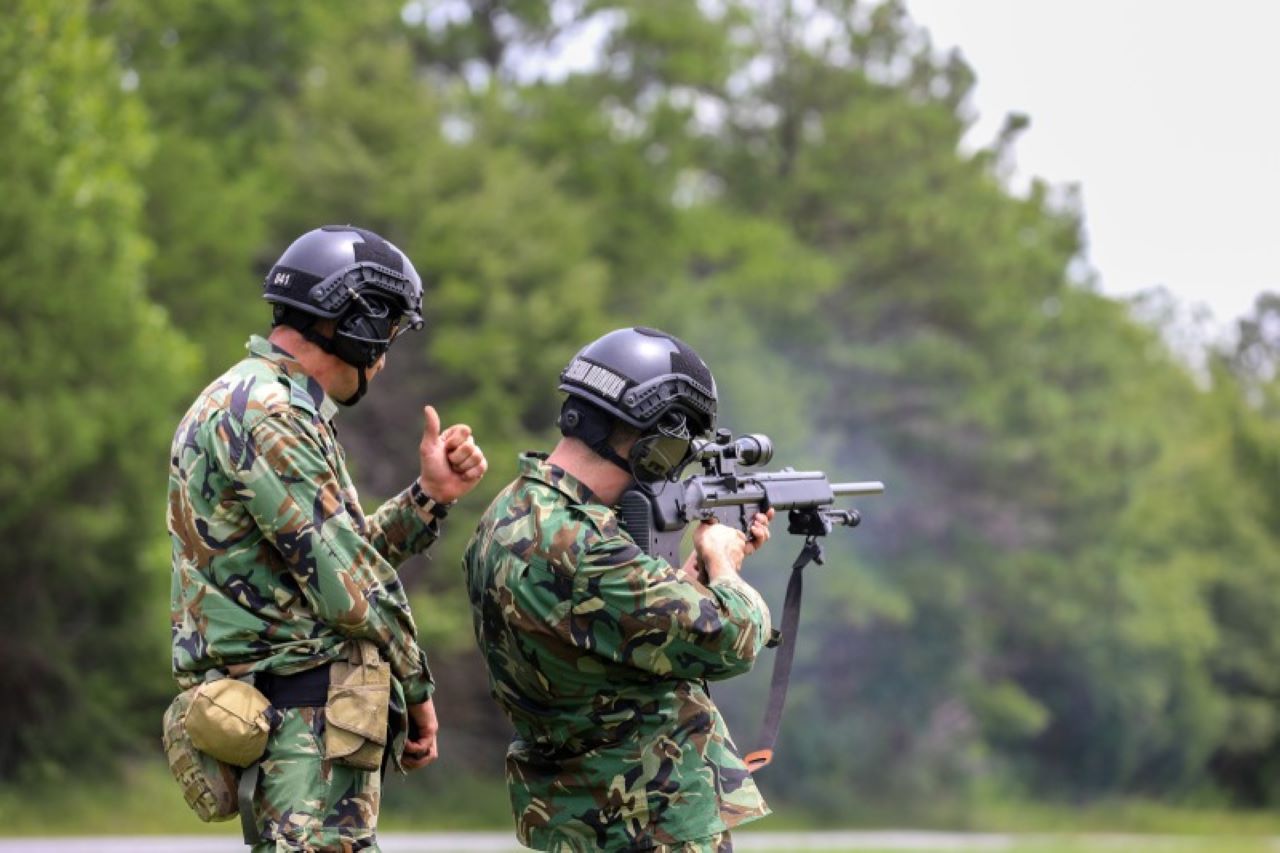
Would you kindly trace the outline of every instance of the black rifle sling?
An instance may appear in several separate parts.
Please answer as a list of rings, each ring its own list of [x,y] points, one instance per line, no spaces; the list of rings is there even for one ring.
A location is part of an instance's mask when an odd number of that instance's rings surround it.
[[[259,761],[242,770],[240,776],[237,793],[243,840],[246,845],[255,846],[261,841],[259,830],[253,812],[253,797],[256,790],[260,775],[261,762]]]
[[[771,763],[783,711],[796,647],[803,580],[803,569],[811,562],[823,563],[822,548],[814,537],[809,537],[793,565],[785,596],[782,620],[781,641],[777,649],[766,710],[757,740],[758,748],[744,758],[749,772],[753,773]]]
[[[253,799],[260,777],[261,759],[240,770],[237,788],[237,801],[243,840],[246,845],[255,846],[262,841],[253,811]],[[250,673],[241,679],[255,687],[260,687],[263,681],[257,673]]]

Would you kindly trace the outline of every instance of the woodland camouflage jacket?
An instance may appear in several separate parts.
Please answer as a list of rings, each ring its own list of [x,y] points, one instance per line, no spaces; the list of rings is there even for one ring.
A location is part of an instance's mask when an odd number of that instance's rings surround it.
[[[421,515],[405,491],[367,517],[361,509],[332,422],[337,406],[289,354],[256,335],[248,343],[249,355],[203,390],[179,424],[171,451],[168,517],[173,563],[171,594],[172,664],[175,677],[184,688],[199,682],[212,667],[235,675],[263,669],[286,674],[306,670],[336,658],[346,637],[370,638],[383,650],[410,703],[424,701],[433,685],[395,565],[434,542],[439,528]]]
[[[508,782],[521,842],[544,851],[635,850],[708,836],[768,812],[702,680],[727,678],[747,671],[771,632],[768,608],[755,590],[737,576],[701,585],[663,560],[646,556],[583,484],[534,453],[520,459],[521,476],[492,501],[464,557],[475,632],[488,667],[491,691],[517,729],[507,757]]]

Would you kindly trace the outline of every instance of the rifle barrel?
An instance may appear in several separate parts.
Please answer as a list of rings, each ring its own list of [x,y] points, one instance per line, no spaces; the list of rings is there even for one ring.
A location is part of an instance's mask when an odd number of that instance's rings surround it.
[[[776,484],[795,484],[814,483],[812,492],[802,488],[797,492],[771,494],[776,506],[782,509],[798,506],[810,506],[827,505],[836,497],[879,494],[884,492],[884,484],[878,481],[826,484],[826,474],[820,472],[773,472],[741,478],[735,491],[727,491],[720,480],[698,478],[702,485],[697,498],[693,503],[706,509],[754,504],[764,500],[766,489]],[[823,494],[829,486],[830,492],[823,498]]]
[[[832,484],[832,492],[837,496],[867,495],[884,493],[885,489],[883,482],[879,481],[865,481],[861,482],[840,483]]]

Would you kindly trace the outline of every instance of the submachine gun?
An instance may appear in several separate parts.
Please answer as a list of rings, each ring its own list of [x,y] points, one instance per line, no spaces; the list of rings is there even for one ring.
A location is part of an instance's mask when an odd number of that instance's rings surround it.
[[[884,484],[878,481],[831,483],[824,472],[800,472],[787,467],[777,472],[756,472],[740,470],[769,463],[773,455],[773,444],[766,435],[750,434],[734,439],[730,430],[718,430],[714,439],[695,441],[693,459],[701,464],[704,472],[680,481],[630,489],[623,495],[618,508],[619,522],[642,550],[675,566],[681,566],[679,550],[687,524],[712,518],[748,533],[754,514],[771,508],[788,512],[788,533],[805,536],[804,545],[793,566],[785,597],[781,634],[776,633],[769,646],[779,646],[764,720],[758,739],[759,747],[744,758],[751,773],[771,763],[794,654],[802,586],[802,569],[811,562],[824,563],[824,553],[820,540],[838,526],[855,527],[862,521],[858,510],[834,508],[836,498],[884,493]]]

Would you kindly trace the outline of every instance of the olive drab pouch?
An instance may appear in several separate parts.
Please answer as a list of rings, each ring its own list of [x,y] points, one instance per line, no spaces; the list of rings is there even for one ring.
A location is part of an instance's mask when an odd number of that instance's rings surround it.
[[[203,682],[195,688],[186,714],[185,727],[193,745],[201,751],[221,761],[240,767],[246,767],[256,762],[265,751],[271,728],[269,711],[270,703],[266,696],[249,683],[231,677]]]
[[[330,671],[330,682],[325,710],[325,758],[358,769],[371,771],[380,769],[387,742],[391,679],[390,664],[382,659],[376,644],[366,640],[349,640],[346,645],[346,656],[333,662]]]
[[[184,798],[189,806],[202,821],[208,822],[228,820],[238,813],[237,795],[238,773],[235,768],[200,751],[195,747],[186,731],[185,720],[193,696],[199,688],[193,687],[179,694],[166,710],[163,720],[163,745],[170,770],[182,790]]]

